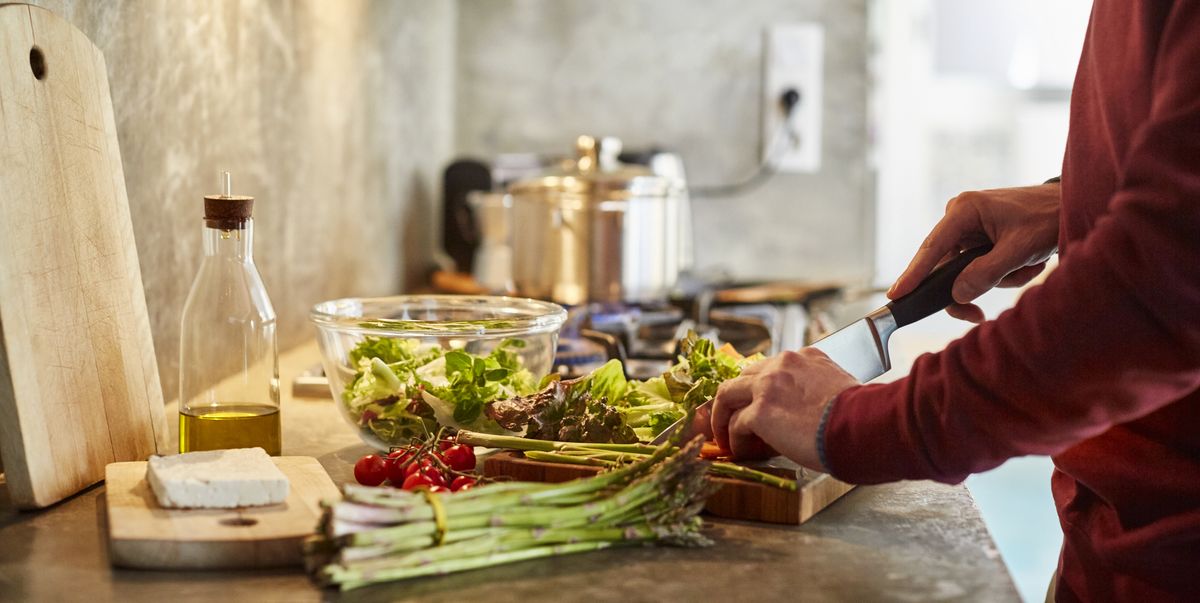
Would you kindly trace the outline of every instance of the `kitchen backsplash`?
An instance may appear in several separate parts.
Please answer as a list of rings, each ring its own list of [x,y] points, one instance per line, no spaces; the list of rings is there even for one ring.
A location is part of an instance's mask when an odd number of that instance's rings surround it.
[[[760,157],[764,29],[774,23],[817,22],[825,28],[822,168],[816,174],[781,174],[746,197],[695,199],[696,256],[700,269],[723,269],[743,278],[846,278],[865,281],[872,273],[874,227],[873,182],[868,165],[867,0],[631,0],[614,1],[459,0],[455,143],[458,152],[484,157],[508,151],[570,152],[576,134],[615,135],[629,147],[663,146],[681,152],[692,187],[735,182],[754,172]]]
[[[165,397],[177,396],[179,315],[200,259],[201,197],[217,190],[219,169],[233,171],[235,192],[256,196],[256,258],[279,315],[281,350],[312,337],[306,311],[314,302],[338,296],[386,294],[417,286],[436,255],[441,170],[451,157],[514,151],[567,152],[578,133],[620,136],[630,146],[662,145],[681,152],[693,186],[735,181],[753,171],[759,158],[763,28],[772,23],[817,21],[826,27],[823,169],[812,175],[780,175],[749,196],[695,200],[697,262],[747,278],[866,278],[871,272],[873,229],[872,182],[867,160],[867,0],[715,0],[624,0],[616,3],[581,0],[257,0],[34,0],[80,27],[105,53],[141,266]]]
[[[105,54],[136,239],[165,398],[177,397],[179,323],[182,306],[201,259],[202,195],[219,191],[219,169],[232,170],[235,192],[255,196],[256,259],[278,314],[281,350],[313,337],[306,313],[313,303],[338,296],[393,293],[419,280],[431,260],[440,168],[449,153],[453,4],[421,0],[374,2],[356,0],[238,1],[237,0],[38,1],[84,31]]]

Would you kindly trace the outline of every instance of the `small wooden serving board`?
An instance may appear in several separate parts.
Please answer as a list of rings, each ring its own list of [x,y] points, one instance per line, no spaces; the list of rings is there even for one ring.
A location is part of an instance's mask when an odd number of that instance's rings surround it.
[[[705,511],[715,516],[736,519],[795,525],[802,524],[855,486],[837,480],[826,474],[810,471],[780,457],[754,466],[755,469],[798,479],[798,490],[793,492],[762,484],[729,478],[718,477],[712,478],[723,486],[708,499]],[[544,462],[531,460],[516,452],[501,451],[485,459],[483,470],[485,475],[495,477],[503,476],[522,481],[559,482],[594,475],[601,470],[597,467]]]
[[[302,564],[302,539],[315,531],[321,511],[319,504],[322,499],[340,497],[339,491],[318,461],[310,456],[273,457],[276,464],[289,479],[289,493],[286,502],[275,505],[234,509],[168,509],[160,507],[146,479],[146,462],[113,463],[106,466],[106,496],[110,559],[114,566],[149,569],[226,569],[294,566]]]

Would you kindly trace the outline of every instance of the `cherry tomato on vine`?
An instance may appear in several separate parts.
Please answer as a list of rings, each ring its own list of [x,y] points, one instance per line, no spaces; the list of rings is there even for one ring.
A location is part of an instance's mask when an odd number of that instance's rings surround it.
[[[418,472],[423,472],[433,467],[432,462],[428,458],[423,458],[412,462],[403,469],[404,478]]]
[[[422,471],[433,483],[435,485],[445,487],[447,484],[445,477],[441,470],[435,467],[430,467],[429,469]]]
[[[476,458],[474,454],[473,448],[463,445],[454,445],[444,451],[443,455],[448,466],[456,471],[471,471],[475,469],[476,465]]]
[[[404,464],[411,456],[411,452],[405,451],[396,451],[389,455],[389,461],[387,469],[387,478],[394,486],[399,487],[407,476],[405,472],[407,468]]]
[[[388,463],[385,459],[377,455],[371,454],[363,457],[358,460],[354,467],[354,474],[355,478],[360,484],[368,486],[377,486],[383,483],[387,476]]]
[[[450,490],[457,491],[469,489],[476,484],[476,479],[468,476],[458,476],[450,483]]]
[[[421,473],[414,473],[406,478],[401,486],[405,490],[414,490],[421,487],[429,487],[434,485],[427,475]]]

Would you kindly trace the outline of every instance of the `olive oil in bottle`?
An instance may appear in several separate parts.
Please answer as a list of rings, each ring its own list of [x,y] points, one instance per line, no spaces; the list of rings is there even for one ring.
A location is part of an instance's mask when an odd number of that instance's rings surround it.
[[[228,172],[223,173],[223,194],[205,197],[204,257],[182,312],[180,347],[180,452],[262,446],[271,455],[281,455],[281,435],[275,313],[253,259],[253,197],[233,196]]]
[[[216,410],[180,411],[180,451],[227,449],[260,446],[270,455],[279,455],[281,451],[281,427],[278,407],[258,404],[219,404]]]

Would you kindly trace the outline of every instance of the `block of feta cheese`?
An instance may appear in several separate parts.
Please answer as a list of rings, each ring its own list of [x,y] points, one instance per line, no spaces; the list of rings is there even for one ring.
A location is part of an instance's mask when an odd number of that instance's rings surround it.
[[[147,465],[147,479],[160,505],[167,508],[229,508],[270,505],[283,502],[287,498],[289,487],[288,479],[261,447],[223,450],[192,452],[166,456],[150,456]]]

